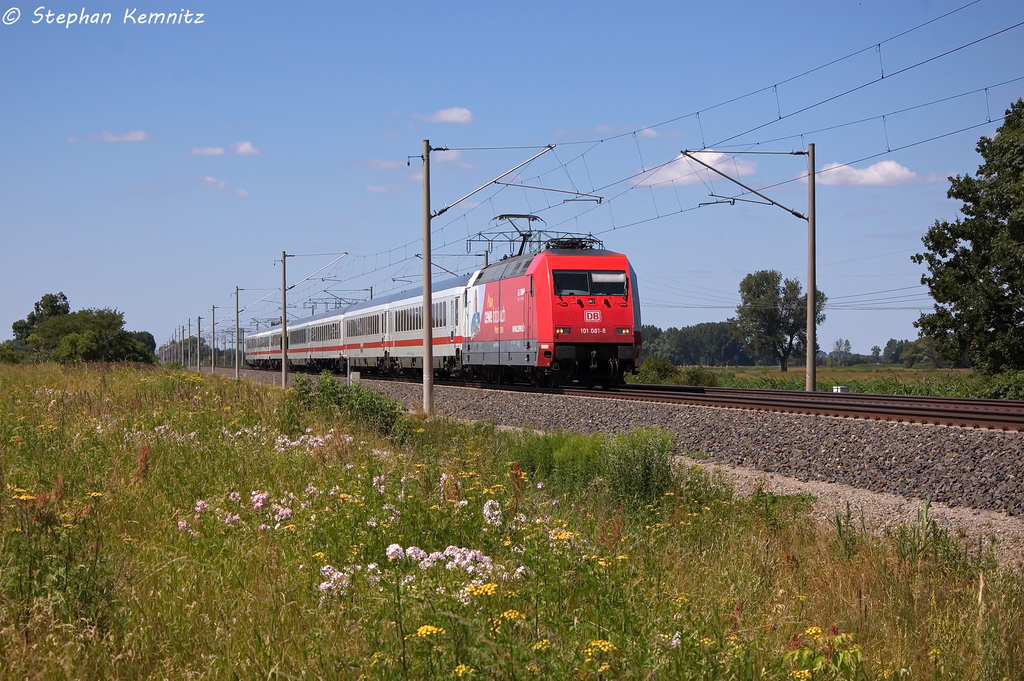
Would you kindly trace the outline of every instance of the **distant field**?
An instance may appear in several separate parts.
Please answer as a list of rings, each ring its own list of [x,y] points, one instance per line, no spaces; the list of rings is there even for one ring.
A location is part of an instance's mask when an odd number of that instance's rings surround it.
[[[845,367],[817,367],[816,376],[818,381],[827,384],[843,385],[849,381],[859,381],[879,379],[894,379],[907,382],[914,382],[926,379],[950,380],[973,376],[972,369],[915,369],[907,368],[902,365],[868,364],[862,364]],[[732,374],[739,378],[754,379],[805,378],[805,366],[790,367],[788,372],[782,372],[776,367],[708,367],[711,371],[724,377]]]
[[[177,370],[0,365],[0,678],[377,679],[497,678],[504,679],[1016,679],[1024,677],[1024,577],[996,566],[988,544],[966,546],[926,516],[881,538],[870,535],[853,514],[839,514],[823,527],[812,519],[809,497],[759,493],[739,499],[724,478],[693,469],[670,470],[671,435],[645,429],[612,437],[524,432],[409,416],[381,394],[299,376],[287,394],[269,385]]]
[[[817,367],[816,390],[830,393],[836,385],[847,386],[852,392],[907,395],[1009,399],[1024,399],[1024,372],[1020,372],[989,376],[978,374],[969,369],[912,369],[897,365],[880,365],[866,364],[847,367]],[[804,390],[806,383],[805,367],[792,367],[785,373],[777,367],[673,367],[664,360],[655,357],[654,370],[643,364],[637,376],[627,376],[627,381],[642,383],[663,383],[687,385],[786,390]]]

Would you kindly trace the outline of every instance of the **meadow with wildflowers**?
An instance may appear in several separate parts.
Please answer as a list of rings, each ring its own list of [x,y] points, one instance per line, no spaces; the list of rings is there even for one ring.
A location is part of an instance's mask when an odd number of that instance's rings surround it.
[[[424,679],[472,677],[530,679],[1012,679],[1024,676],[1024,581],[1018,572],[997,567],[988,546],[966,546],[926,517],[879,539],[847,514],[822,528],[806,512],[811,499],[759,493],[739,499],[723,476],[671,466],[672,436],[641,429],[608,437],[522,431],[407,415],[385,397],[366,388],[344,389],[328,378],[297,380],[291,390],[167,368],[0,366],[0,675],[4,678],[309,678]]]

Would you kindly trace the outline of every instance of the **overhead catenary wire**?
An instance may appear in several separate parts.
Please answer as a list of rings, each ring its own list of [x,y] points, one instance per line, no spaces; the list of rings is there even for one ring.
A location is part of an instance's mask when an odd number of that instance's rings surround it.
[[[599,188],[594,188],[594,183],[590,171],[590,166],[587,162],[587,154],[602,142],[632,134],[635,141],[637,133],[645,129],[655,128],[691,115],[700,117],[698,111],[693,113],[671,119],[658,124],[645,126],[629,132],[595,141],[591,140],[584,140],[561,144],[589,144],[589,148],[569,161],[558,159],[559,163],[555,169],[547,172],[563,172],[575,189],[575,184],[569,166],[578,159],[581,163],[594,193],[633,180],[645,173],[651,173],[676,161],[674,158],[653,168],[645,168],[642,153],[638,147],[637,151],[640,152],[641,172],[635,173]],[[862,49],[803,72],[792,77],[779,81],[771,86],[760,89],[700,110],[704,112],[739,100],[765,90],[770,87],[778,94],[778,85],[786,84],[802,77],[843,61],[882,44],[889,42],[969,7],[976,4],[981,0],[975,0],[944,14]],[[415,253],[409,253],[409,249],[414,243],[410,242],[377,254],[372,254],[365,256],[353,256],[353,260],[359,259],[360,276],[377,272],[383,275],[385,269],[403,269],[403,263],[415,257]],[[654,205],[655,216],[623,223],[613,224],[613,228],[596,233],[601,234],[647,223],[683,213],[691,212],[700,206],[685,207],[680,201],[677,193],[677,210],[663,213],[664,207],[659,208],[656,201]],[[879,156],[933,141],[979,127],[985,124],[980,124],[961,128],[944,134],[935,136],[909,144],[897,147],[849,162],[849,164],[856,163]],[[1017,24],[985,37],[931,57],[903,70],[934,60],[1003,32],[1016,28]],[[453,148],[451,150],[479,150],[544,148],[540,145],[534,146],[467,147]],[[566,220],[552,225],[556,226],[566,224],[569,219],[578,223],[580,218],[594,208],[590,207]],[[626,190],[605,201],[609,204],[616,198],[640,186],[653,187],[649,184],[645,185],[635,184],[626,188]],[[466,216],[479,206],[475,206],[464,212],[456,219],[464,221],[467,233],[470,229]],[[927,103],[881,115],[892,115],[923,106],[927,106],[933,103]],[[442,240],[442,245],[450,245],[461,240],[461,237],[452,237]],[[455,219],[438,227],[434,232],[443,234],[445,229],[451,225]],[[673,179],[664,184],[670,184],[673,188],[677,188],[677,180]],[[545,211],[555,208],[560,204],[552,205],[548,207],[539,209]],[[1014,82],[1020,79],[1013,79],[991,87]],[[766,189],[786,183],[777,183],[763,188]],[[777,102],[777,113],[781,114],[781,105]],[[899,71],[892,74],[885,75],[885,79],[889,79]],[[798,181],[802,178],[797,177],[786,182]],[[492,192],[492,196],[496,196],[501,191]],[[385,276],[380,276],[380,281],[386,280]],[[962,93],[953,97],[966,95],[968,93]],[[608,209],[612,212],[612,206],[608,204]],[[785,116],[794,116],[795,112]],[[368,266],[371,260],[373,260],[372,266]],[[935,100],[936,103],[945,100]],[[851,121],[848,125],[856,123]],[[877,120],[878,116],[872,118]],[[988,121],[991,122],[990,115]],[[610,211],[609,215],[614,215]],[[976,90],[971,93],[979,92]],[[985,91],[987,96],[987,87]]]

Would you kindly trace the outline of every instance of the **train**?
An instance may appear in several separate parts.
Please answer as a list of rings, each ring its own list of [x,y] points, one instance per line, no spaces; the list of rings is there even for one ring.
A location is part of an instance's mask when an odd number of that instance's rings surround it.
[[[466,275],[432,285],[433,370],[438,378],[496,383],[524,382],[537,386],[577,385],[607,387],[623,383],[625,373],[634,373],[641,362],[642,340],[637,278],[626,256],[586,239],[551,239],[536,251],[511,255]],[[382,376],[422,376],[423,366],[423,288],[415,288],[288,322],[287,359],[290,370],[354,372]],[[260,369],[280,369],[282,358],[281,326],[249,335],[244,343],[246,365]]]

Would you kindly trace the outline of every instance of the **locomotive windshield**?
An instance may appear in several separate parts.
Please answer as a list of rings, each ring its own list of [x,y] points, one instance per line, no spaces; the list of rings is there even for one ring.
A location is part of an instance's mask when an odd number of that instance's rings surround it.
[[[626,273],[621,271],[553,270],[554,293],[559,296],[570,295],[580,296],[593,295],[626,296]]]

